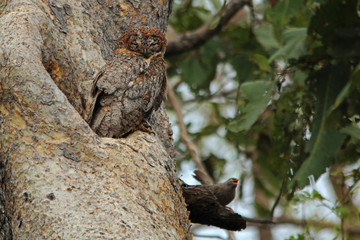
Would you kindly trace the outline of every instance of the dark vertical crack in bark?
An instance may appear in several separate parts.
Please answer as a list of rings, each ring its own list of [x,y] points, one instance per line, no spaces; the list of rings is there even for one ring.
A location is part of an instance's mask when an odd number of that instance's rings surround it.
[[[8,194],[8,190],[6,186],[7,171],[6,170],[6,164],[8,157],[1,153],[0,158],[0,182],[1,186],[0,191],[0,239],[8,240],[12,240],[12,236],[11,219],[10,215],[8,214],[8,210],[12,208],[12,206],[6,206],[6,202],[14,202],[12,201],[6,201],[6,196],[12,196],[12,194]]]

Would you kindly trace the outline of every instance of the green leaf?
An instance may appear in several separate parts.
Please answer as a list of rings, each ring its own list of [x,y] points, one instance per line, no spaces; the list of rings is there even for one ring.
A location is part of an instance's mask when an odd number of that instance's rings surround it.
[[[250,59],[251,61],[257,64],[262,71],[267,72],[272,72],[272,69],[268,62],[268,59],[264,56],[260,54],[255,54],[250,57]]]
[[[255,81],[253,82],[247,82],[242,84],[239,91],[239,104],[240,116],[229,123],[228,128],[230,131],[237,132],[249,130],[259,117],[264,111],[268,105],[271,99],[273,92],[275,88],[275,83],[268,81]]]
[[[237,79],[241,82],[251,79],[253,75],[253,71],[258,68],[249,60],[249,55],[244,53],[241,54],[238,54],[233,56],[230,60],[231,63],[235,70],[237,74]]]
[[[228,36],[231,41],[231,44],[228,44],[228,47],[232,48],[234,52],[242,52],[240,53],[248,52],[252,52],[256,50],[257,48],[261,49],[260,43],[259,45],[257,41],[254,41],[253,36],[253,32],[250,27],[246,26],[237,26],[229,25],[227,28],[227,32]]]
[[[347,61],[353,58],[360,58],[360,43],[358,42],[360,31],[359,27],[360,23],[360,19],[358,13],[358,6],[359,4],[357,0],[338,1],[334,0],[328,0],[317,9],[315,14],[310,21],[308,33],[313,39],[317,39],[321,41],[324,49],[325,49],[327,54],[335,58]]]
[[[211,0],[211,4],[212,4],[214,9],[219,9],[223,6],[222,5],[221,1],[217,0]]]
[[[307,185],[308,181],[307,180],[308,176],[313,175],[316,179],[325,171],[326,167],[330,166],[334,158],[338,152],[346,136],[340,132],[336,129],[332,128],[332,129],[325,131],[321,131],[317,137],[317,141],[315,145],[313,150],[310,155],[301,166],[301,167],[297,172],[291,185],[292,187],[295,182],[298,182],[298,186],[301,188]]]
[[[263,24],[265,25],[260,25],[254,29],[254,33],[258,42],[259,42],[264,49],[268,51],[272,50],[277,49],[280,47],[280,43],[279,42],[276,38],[274,32],[274,28],[272,24]]]
[[[325,199],[317,190],[313,190],[312,192],[312,196],[311,199],[325,200]]]
[[[348,96],[351,85],[351,82],[348,82],[339,94],[336,99],[335,102],[331,108],[331,110],[335,110],[343,101],[345,98],[346,97]]]
[[[335,206],[332,210],[336,212],[337,215],[341,218],[346,218],[349,214],[349,210],[344,207],[340,206]]]
[[[305,235],[303,234],[298,234],[296,237],[292,236],[289,236],[291,237],[284,240],[305,240]]]
[[[203,23],[209,19],[212,15],[209,11],[201,7],[187,6],[182,5],[184,4],[174,4],[173,13],[169,21],[172,27],[178,31],[180,32],[184,32],[198,29]]]
[[[308,22],[308,14],[310,14],[309,8],[307,5],[305,0],[280,0],[274,7],[266,9],[265,15],[265,19],[270,22],[274,24],[277,28],[281,28],[287,25],[291,25],[288,23],[291,22],[294,24],[294,19],[297,20],[296,23],[298,22],[298,25],[307,26]]]
[[[272,61],[281,57],[290,58],[297,58],[303,54],[304,54],[306,49],[305,46],[305,42],[307,35],[307,29],[305,28],[289,28],[291,29],[284,30],[282,34],[282,41],[284,44],[284,46],[278,50],[270,57],[269,62],[273,62]]]
[[[305,85],[305,81],[307,77],[307,74],[300,70],[296,70],[293,76],[294,83],[295,81],[298,85],[303,86]]]
[[[331,64],[325,66],[315,74],[313,81],[316,82],[314,87],[318,90],[315,92],[317,99],[315,113],[311,128],[311,137],[306,147],[306,152],[311,152],[314,146],[317,141],[317,136],[321,131],[325,131],[329,128],[334,128],[337,126],[327,126],[327,118],[330,114],[331,108],[335,102],[339,94],[346,84],[349,79],[349,66],[345,63],[339,63],[336,65],[329,65]]]
[[[360,140],[360,126],[359,126],[355,124],[351,125],[350,125],[341,129],[340,132],[346,134],[355,138],[359,140]]]
[[[205,44],[202,49],[202,54],[197,58],[190,58],[184,61],[181,65],[181,75],[185,82],[189,85],[193,92],[197,94],[199,90],[204,90],[208,91],[209,86],[215,75],[217,65],[220,59],[218,55],[218,50],[219,46],[216,41],[211,40]]]
[[[341,146],[346,136],[337,129],[336,123],[327,124],[329,114],[334,103],[339,93],[346,83],[345,79],[349,79],[349,67],[346,63],[340,64],[340,63],[335,66],[329,64],[316,73],[314,81],[316,81],[315,89],[317,89],[316,95],[317,100],[314,118],[311,127],[311,137],[306,146],[306,151],[310,153],[309,157],[305,161],[297,172],[290,186],[294,186],[295,182],[298,182],[299,187],[304,187],[307,183],[308,176],[313,175],[316,180],[330,165],[331,165]]]
[[[206,66],[207,65],[202,64],[198,59],[192,58],[183,62],[181,67],[182,69],[181,75],[183,80],[189,85],[191,89],[195,90],[208,88],[209,84],[209,72]]]

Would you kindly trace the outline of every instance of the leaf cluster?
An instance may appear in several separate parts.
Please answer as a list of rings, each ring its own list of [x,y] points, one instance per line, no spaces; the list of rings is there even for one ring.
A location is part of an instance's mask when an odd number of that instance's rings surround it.
[[[280,0],[274,7],[265,2],[255,7],[262,16],[253,27],[248,20],[251,15],[243,10],[215,37],[196,50],[169,59],[169,77],[180,76],[181,81],[176,86],[186,85],[194,102],[208,102],[208,119],[194,135],[199,142],[210,135],[221,136],[237,150],[238,155],[250,159],[260,167],[262,175],[258,182],[271,195],[279,189],[284,178],[289,196],[298,187],[303,187],[308,184],[308,176],[313,175],[316,179],[329,167],[336,163],[346,164],[358,161],[360,151],[360,30],[359,5],[357,0]],[[173,28],[182,32],[194,31],[211,18],[211,9],[222,6],[221,1],[210,1],[211,7],[190,5],[176,7],[170,23]],[[181,99],[183,92],[175,88]],[[217,156],[209,153],[204,159]],[[219,156],[219,161],[225,160]],[[213,171],[224,172],[220,169]]]

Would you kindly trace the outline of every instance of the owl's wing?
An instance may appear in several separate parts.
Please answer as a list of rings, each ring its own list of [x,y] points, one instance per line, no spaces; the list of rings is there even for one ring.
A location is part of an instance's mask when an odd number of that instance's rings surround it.
[[[148,63],[141,57],[134,54],[117,52],[114,56],[112,60],[102,68],[96,76],[94,80],[94,94],[98,90],[102,91],[108,95],[113,94],[116,90],[124,91],[128,88],[132,81],[148,67]]]
[[[93,118],[95,106],[98,104],[98,97],[102,92],[97,86],[98,79],[102,77],[102,76],[105,72],[107,68],[107,65],[104,65],[95,76],[93,79],[90,92],[91,103],[89,105],[86,110],[87,114],[85,119],[88,124],[90,124]]]
[[[114,94],[115,90],[117,97],[122,96],[126,90],[132,86],[133,82],[144,70],[148,68],[149,64],[142,57],[128,53],[123,53],[120,51],[116,52],[112,60],[107,64],[103,66],[95,76],[93,82],[92,81],[91,94],[93,100],[89,108],[87,118],[86,120],[89,124],[93,119],[94,110],[99,103],[98,99],[101,94],[108,95]]]
[[[160,62],[158,72],[161,86],[160,89],[159,87],[160,91],[155,99],[154,104],[154,109],[155,111],[158,110],[161,105],[163,101],[164,95],[166,96],[167,88],[167,82],[166,69],[166,65],[165,60],[161,58],[162,62]]]
[[[100,79],[102,75],[103,75],[106,70],[106,65],[104,65],[95,76],[93,79],[91,90],[91,95],[94,96],[98,94],[98,90],[100,89],[97,88],[97,84],[99,77]]]
[[[147,75],[149,79],[150,85],[153,89],[151,99],[153,99],[143,106],[143,110],[144,112],[155,111],[159,108],[163,100],[164,95],[166,92],[167,85],[166,74],[166,64],[164,59],[160,56],[156,56],[151,59],[150,65],[147,71]]]
[[[98,104],[98,100],[97,102],[98,97],[101,93],[102,92],[98,89],[97,89],[95,85],[92,86],[91,94],[92,100],[86,112],[87,112],[86,118],[86,122],[90,124],[92,120],[94,113],[95,106]]]

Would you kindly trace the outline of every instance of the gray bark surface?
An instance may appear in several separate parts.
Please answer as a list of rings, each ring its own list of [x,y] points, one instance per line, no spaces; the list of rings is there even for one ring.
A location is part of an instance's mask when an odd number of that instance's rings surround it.
[[[148,23],[163,30],[166,28],[169,9],[166,1],[102,0],[83,1],[75,0],[8,0],[0,2],[0,176],[1,180],[0,199],[0,239],[189,239],[189,223],[181,191],[176,179],[174,163],[158,138],[152,134],[136,132],[126,138],[116,139],[98,137],[85,122],[92,77],[112,56],[116,41],[127,26],[138,26]]]

